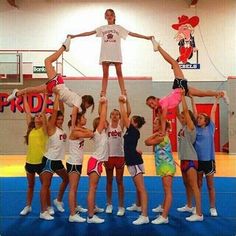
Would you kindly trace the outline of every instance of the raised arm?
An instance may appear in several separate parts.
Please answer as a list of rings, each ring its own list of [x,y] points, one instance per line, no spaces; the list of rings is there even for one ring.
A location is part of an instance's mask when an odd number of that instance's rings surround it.
[[[189,130],[193,130],[195,127],[195,126],[189,114],[188,108],[185,97],[184,91],[183,90],[182,97],[182,104],[184,116],[186,120],[187,127]]]
[[[153,36],[147,36],[132,32],[130,32],[127,34],[133,37],[142,38],[142,39],[151,40]]]
[[[47,106],[48,94],[45,93],[44,96],[44,100],[41,115],[42,113],[42,118],[43,124],[42,129],[43,127],[44,134],[47,134],[47,121],[46,112]]]
[[[220,97],[218,95],[215,99],[215,101],[212,107],[210,117],[211,121],[215,124],[215,116],[218,102]]]
[[[78,37],[90,36],[97,33],[96,32],[95,30],[87,32],[86,32],[74,35],[70,34],[67,35],[67,37],[71,37],[72,39]]]
[[[126,96],[125,109],[128,117],[129,117],[131,113],[131,107],[128,99]],[[120,125],[123,131],[124,128],[124,125],[123,116],[121,116]]]
[[[27,126],[28,126],[32,119],[32,117],[30,109],[27,98],[27,97],[26,93],[24,96],[23,94],[23,100],[24,110],[26,114],[26,118]]]
[[[130,120],[127,113],[126,105],[126,101],[123,96],[120,96],[119,98],[120,110],[121,114],[121,118],[123,122],[123,124],[127,129],[130,125]]]
[[[166,108],[168,107],[164,107],[162,110],[161,119],[161,128],[162,126],[161,131],[162,135],[165,135],[166,129],[167,114],[168,109]]]
[[[70,137],[71,139],[71,137],[76,139],[81,138],[92,138],[94,135],[93,131],[84,127],[79,127],[79,128],[77,127],[76,129],[72,130]]]
[[[198,114],[196,106],[194,99],[194,97],[192,96],[190,96],[191,101],[192,109],[195,119],[197,119]]]
[[[48,121],[47,127],[48,135],[52,135],[55,131],[56,126],[57,114],[59,106],[59,94],[55,94],[55,98],[53,106],[53,110],[50,118]]]
[[[100,133],[102,132],[105,126],[106,121],[107,117],[107,99],[103,98],[102,99],[101,97],[99,102],[101,105],[100,116],[99,114],[100,118],[99,123],[97,127],[97,131]]]

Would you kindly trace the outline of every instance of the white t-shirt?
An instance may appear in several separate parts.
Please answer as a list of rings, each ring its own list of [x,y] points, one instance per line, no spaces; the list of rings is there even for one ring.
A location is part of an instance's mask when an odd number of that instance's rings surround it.
[[[100,161],[107,161],[108,159],[108,138],[107,134],[105,130],[103,130],[101,134],[96,130],[94,133],[94,137],[93,138],[95,146],[95,150],[92,155],[92,157]]]
[[[123,26],[112,24],[114,25],[105,25],[97,28],[96,31],[96,36],[102,38],[101,44],[101,48],[100,57],[99,63],[102,64],[103,61],[112,62],[118,62],[122,63],[121,42],[121,38],[126,39],[127,35],[128,35],[129,31],[122,27]]]
[[[111,125],[109,125],[108,130],[109,153],[109,157],[124,157],[123,137],[123,132],[120,125],[119,124],[117,128],[112,128]]]
[[[57,127],[56,126],[56,130],[54,134],[48,138],[47,151],[44,156],[51,160],[63,160],[65,156],[66,139],[67,137],[66,133],[61,129]]]
[[[66,88],[65,84],[58,84],[60,85],[56,85],[56,87],[59,91],[60,99],[62,101],[68,105],[70,107],[77,106],[75,107],[80,108],[80,106],[82,102],[82,98],[76,93],[72,91],[67,87]]]
[[[69,156],[67,162],[68,163],[72,165],[82,165],[83,161],[83,155],[84,143],[84,139],[82,138],[78,138],[80,139],[73,140],[69,139]]]

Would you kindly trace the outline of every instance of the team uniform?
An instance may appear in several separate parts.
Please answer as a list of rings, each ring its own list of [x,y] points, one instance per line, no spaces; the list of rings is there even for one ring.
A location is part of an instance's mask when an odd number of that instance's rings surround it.
[[[160,106],[161,106],[163,110],[163,108],[171,109],[176,107],[180,104],[182,95],[182,89],[186,90],[185,91],[185,95],[188,95],[188,88],[187,81],[188,80],[184,79],[175,78],[174,82],[173,83],[172,89],[173,89],[171,93],[168,95],[164,97],[159,100]]]
[[[179,158],[181,161],[181,170],[182,172],[186,172],[192,167],[197,170],[198,168],[198,159],[197,154],[193,145],[196,139],[196,128],[195,128],[192,130],[188,130],[187,126],[186,125],[182,127],[178,134],[179,147],[178,145],[178,154]]]
[[[120,169],[123,168],[125,163],[124,159],[123,142],[123,131],[120,125],[117,126],[119,127],[114,128],[109,125],[108,130],[108,150],[109,156],[108,161],[104,162],[106,169],[110,169],[110,170],[114,169],[114,166],[116,169]]]
[[[83,158],[84,140],[83,138],[78,138],[80,139],[72,140],[70,138],[69,143],[69,156],[66,163],[67,169],[67,173],[69,174],[75,172],[80,175],[81,175],[82,170]]]
[[[125,39],[128,35],[129,31],[122,27],[123,26],[112,24],[114,25],[106,25],[99,27],[95,30],[96,32],[96,36],[102,38],[101,43],[101,49],[99,63],[102,64],[102,62],[113,62],[122,63],[121,42],[121,38]]]
[[[93,138],[95,145],[95,150],[91,156],[88,161],[87,169],[87,173],[88,175],[92,173],[93,172],[95,172],[100,176],[102,172],[102,166],[103,162],[108,160],[108,140],[107,133],[104,129],[100,134],[97,130],[94,132],[94,136]]]
[[[132,177],[134,177],[139,174],[141,173],[143,174],[144,173],[144,169],[143,160],[141,155],[136,149],[138,143],[139,137],[140,139],[140,134],[139,130],[135,128],[131,123],[128,129],[127,127],[126,133],[124,135],[124,148],[125,162],[127,166],[129,172]]]
[[[163,141],[155,146],[154,150],[155,154],[155,160],[156,170],[156,174],[162,176],[160,177],[171,175],[169,176],[174,176],[176,171],[176,168],[172,153],[170,140],[168,136],[165,136]]]
[[[214,137],[215,127],[214,122],[210,121],[209,125],[203,128],[199,127],[196,127],[196,140],[194,144],[194,146],[198,156],[199,167],[198,168],[198,172],[202,172],[206,175],[210,175],[216,172],[215,165],[215,156]]]
[[[47,141],[47,136],[44,132],[43,128],[42,127],[38,129],[35,128],[30,131],[29,135],[28,146],[26,160],[25,168],[26,172],[31,173],[35,173],[40,174],[42,170],[42,159],[45,152]]]
[[[76,106],[79,109],[82,102],[82,98],[76,93],[72,91],[67,87],[65,86],[64,81],[61,75],[56,75],[53,79],[49,80],[46,84],[46,88],[48,93],[51,94],[53,93],[53,89],[55,86],[57,90],[58,89],[60,97],[60,100],[67,104],[70,107]]]
[[[65,155],[66,139],[67,137],[65,132],[61,129],[57,127],[56,126],[56,130],[54,134],[48,138],[48,149],[43,158],[42,165],[43,165],[43,169],[42,172],[46,172],[55,173],[57,170],[64,169],[64,167],[62,161],[63,160],[64,160]]]

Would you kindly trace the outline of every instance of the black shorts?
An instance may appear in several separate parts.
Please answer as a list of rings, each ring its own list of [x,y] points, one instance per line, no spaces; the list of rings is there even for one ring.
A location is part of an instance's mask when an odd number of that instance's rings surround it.
[[[25,167],[26,172],[33,174],[37,173],[39,175],[42,171],[42,163],[38,164],[31,164],[27,163],[26,162]]]
[[[181,88],[185,90],[185,96],[187,96],[189,91],[187,81],[188,80],[184,79],[175,78],[173,84],[172,89]]]
[[[198,166],[198,172],[202,173],[203,172],[206,176],[209,175],[216,173],[216,171],[215,160],[212,160],[208,161],[198,161],[199,165]]]
[[[66,162],[67,173],[70,174],[74,172],[79,174],[80,176],[82,172],[82,165],[76,165],[72,164],[74,165],[67,163]]]
[[[42,172],[49,172],[53,174],[54,173],[58,170],[65,169],[63,164],[61,160],[51,160],[47,158],[44,156],[42,160]]]

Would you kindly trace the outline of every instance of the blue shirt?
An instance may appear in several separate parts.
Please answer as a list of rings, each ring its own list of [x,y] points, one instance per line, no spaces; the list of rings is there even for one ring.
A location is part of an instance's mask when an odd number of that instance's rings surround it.
[[[194,146],[198,156],[198,160],[202,161],[206,161],[215,160],[215,155],[214,138],[215,126],[213,122],[211,120],[208,126],[202,128],[200,127],[196,127],[196,140],[194,144]]]
[[[135,165],[142,164],[143,162],[141,154],[137,152],[136,148],[137,148],[138,141],[140,137],[140,133],[138,129],[136,128],[131,124],[130,124],[129,128],[127,128],[126,132],[124,135],[124,153],[126,165]]]

